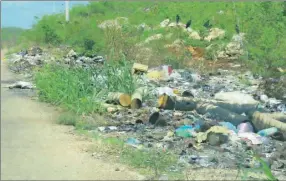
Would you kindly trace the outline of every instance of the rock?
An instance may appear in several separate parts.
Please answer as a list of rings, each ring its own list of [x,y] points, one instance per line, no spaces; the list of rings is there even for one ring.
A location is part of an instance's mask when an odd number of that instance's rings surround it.
[[[123,24],[127,24],[128,22],[128,18],[124,17],[119,17],[114,20],[107,20],[98,25],[99,28],[104,29],[113,27],[117,29],[120,29]]]
[[[189,35],[189,38],[197,40],[200,40],[201,38],[201,37],[197,31],[191,31]]]
[[[232,38],[231,42],[229,42],[226,46],[224,51],[222,51],[218,52],[218,58],[238,59],[243,53],[242,41],[243,41],[245,33],[241,33],[238,35],[234,35]]]
[[[160,27],[164,28],[164,27],[168,26],[168,25],[170,21],[170,19],[166,19],[160,23]]]
[[[214,39],[223,37],[225,35],[225,31],[221,29],[217,28],[212,28],[212,30],[211,28],[208,36],[204,38],[204,40],[209,41],[213,40]]]
[[[164,36],[161,34],[156,34],[152,36],[147,38],[145,41],[145,43],[149,43],[151,41],[158,40],[162,38]]]
[[[178,25],[174,22],[173,22],[169,24],[168,27],[176,27]]]
[[[254,99],[251,95],[246,94],[236,91],[232,92],[222,92],[216,93],[214,98],[218,100],[225,101],[232,104],[241,104],[239,105],[246,104],[258,104],[259,102]]]
[[[74,50],[70,50],[68,54],[67,55],[68,58],[77,58],[77,54]]]

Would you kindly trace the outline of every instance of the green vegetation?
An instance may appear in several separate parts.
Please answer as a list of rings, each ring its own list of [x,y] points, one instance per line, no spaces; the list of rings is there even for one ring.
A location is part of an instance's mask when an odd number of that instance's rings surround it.
[[[133,93],[136,87],[136,79],[131,74],[131,64],[126,61],[122,61],[118,62],[110,62],[107,64],[103,65],[102,69],[97,68],[85,69],[67,67],[55,64],[48,64],[38,70],[35,75],[35,82],[37,86],[40,100],[62,106],[63,107],[78,114],[101,112],[103,111],[99,102],[106,96],[108,92],[116,92]],[[92,79],[98,80],[95,83]],[[122,67],[119,72],[118,67]]]
[[[5,28],[1,28],[1,48],[5,48],[10,46],[14,46],[18,44],[19,43],[20,43],[19,39],[21,36],[21,35],[24,31],[25,30],[20,28],[14,27],[9,27]]]
[[[37,22],[31,30],[26,31],[22,37],[23,42],[31,42],[38,45],[70,45],[79,52],[88,53],[96,52],[106,56],[111,60],[120,60],[122,53],[127,60],[147,63],[152,65],[156,65],[172,61],[175,66],[177,61],[184,62],[191,57],[183,52],[178,57],[171,54],[163,48],[163,44],[170,43],[178,38],[186,40],[188,45],[206,47],[211,44],[215,44],[215,48],[226,43],[235,33],[235,26],[237,22],[241,32],[246,33],[246,39],[243,44],[244,48],[247,53],[241,57],[242,61],[251,67],[254,72],[267,76],[276,72],[276,68],[286,66],[286,56],[284,52],[286,46],[286,28],[285,3],[281,2],[126,2],[120,1],[112,2],[105,1],[101,2],[91,2],[86,6],[78,6],[73,8],[70,15],[71,20],[68,24],[64,20],[64,14],[60,14],[45,16]],[[206,20],[210,20],[210,23],[215,27],[221,28],[225,30],[227,35],[224,39],[209,43],[203,41],[189,40],[186,33],[173,29],[159,28],[159,23],[163,20],[168,17],[174,22],[176,14],[181,15],[181,22],[186,23],[191,17],[192,21],[192,28],[198,31],[202,35],[206,33],[206,29],[203,25]],[[139,51],[135,44],[143,41],[148,37],[157,33],[161,33],[166,36],[169,32],[175,34],[169,39],[155,41],[150,45],[153,50],[151,62],[145,62],[136,56]],[[104,21],[117,18],[118,17],[128,17],[128,24],[121,19],[123,25],[122,29],[110,28],[103,30],[97,26]],[[143,23],[147,24],[151,29],[145,30],[136,27]],[[207,52],[206,58],[210,59],[214,59],[214,51]]]
[[[59,124],[67,125],[76,126],[77,121],[78,117],[74,114],[69,112],[68,113],[64,113],[60,115],[57,121],[58,125]]]

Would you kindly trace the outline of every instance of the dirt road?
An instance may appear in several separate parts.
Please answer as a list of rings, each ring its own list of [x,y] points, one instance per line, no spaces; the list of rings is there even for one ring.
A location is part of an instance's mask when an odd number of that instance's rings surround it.
[[[79,139],[79,137],[68,133],[73,128],[65,126],[61,126],[53,123],[58,113],[51,107],[45,104],[34,101],[29,98],[16,93],[3,87],[8,83],[16,79],[15,75],[8,71],[2,60],[1,62],[1,180],[6,180],[10,179],[17,180],[29,180],[33,179],[38,180],[100,180],[133,180],[144,179],[140,175],[125,168],[121,165],[114,163],[107,163],[102,160],[93,158],[89,153],[83,151],[90,142]],[[119,167],[121,171],[114,171]]]

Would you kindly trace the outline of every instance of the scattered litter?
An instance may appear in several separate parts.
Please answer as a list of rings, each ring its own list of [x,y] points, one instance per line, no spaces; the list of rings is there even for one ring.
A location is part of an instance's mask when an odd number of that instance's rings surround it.
[[[28,82],[20,81],[17,82],[9,86],[9,89],[19,88],[22,89],[34,89],[35,87],[32,83]]]

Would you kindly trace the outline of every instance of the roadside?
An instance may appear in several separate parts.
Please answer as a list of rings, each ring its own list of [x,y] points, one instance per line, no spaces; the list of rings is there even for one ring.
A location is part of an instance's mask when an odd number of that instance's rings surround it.
[[[4,86],[9,82],[17,80],[17,77],[6,69],[5,62],[1,61],[1,146],[1,179],[5,180],[12,179],[25,179],[29,180],[34,179],[39,180],[43,179],[48,180],[60,180],[64,179],[79,180],[133,180],[142,179],[143,177],[134,172],[130,171],[125,167],[116,163],[112,163],[94,158],[86,151],[91,142],[73,134],[73,127],[64,126],[58,125],[54,123],[58,115],[55,109],[45,104],[34,101],[15,92],[7,90]],[[1,50],[1,60],[3,54]]]

